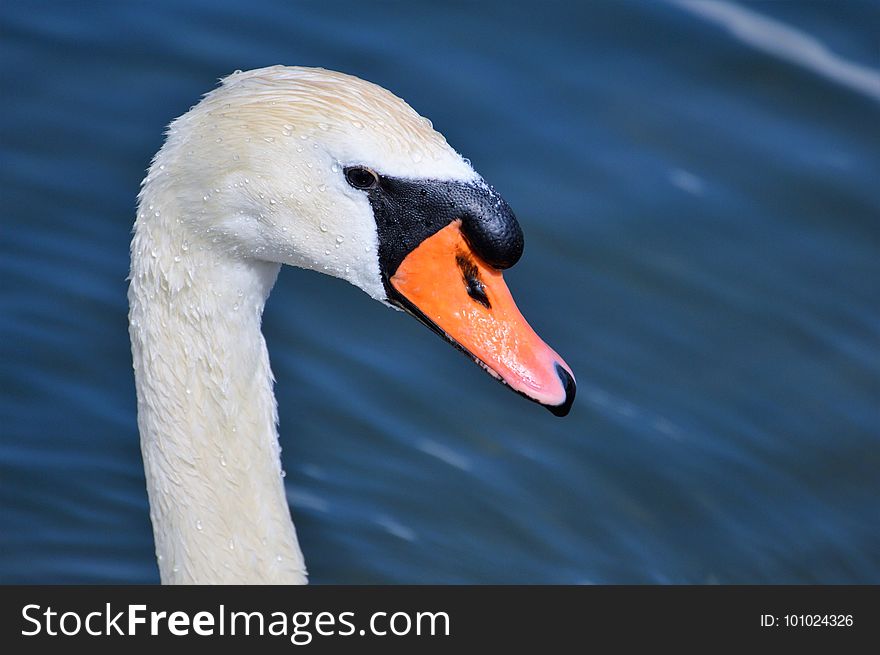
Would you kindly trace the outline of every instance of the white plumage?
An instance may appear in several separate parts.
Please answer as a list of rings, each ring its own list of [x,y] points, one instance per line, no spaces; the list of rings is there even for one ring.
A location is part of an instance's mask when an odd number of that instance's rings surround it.
[[[305,583],[306,570],[289,512],[282,481],[271,370],[260,326],[264,304],[282,263],[309,268],[347,280],[378,300],[385,299],[378,263],[376,226],[366,197],[345,184],[341,164],[360,163],[400,177],[477,181],[476,173],[423,118],[390,92],[356,78],[323,70],[279,66],[232,75],[169,128],[166,142],[154,160],[141,190],[131,249],[130,328],[138,401],[138,419],[160,572],[163,583]]]

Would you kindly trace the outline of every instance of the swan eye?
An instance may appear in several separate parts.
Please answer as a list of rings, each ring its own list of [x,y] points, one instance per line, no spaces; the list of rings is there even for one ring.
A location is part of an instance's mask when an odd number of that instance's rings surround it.
[[[372,170],[365,167],[358,166],[345,168],[345,176],[348,183],[352,186],[359,189],[370,189],[378,186],[378,175]]]

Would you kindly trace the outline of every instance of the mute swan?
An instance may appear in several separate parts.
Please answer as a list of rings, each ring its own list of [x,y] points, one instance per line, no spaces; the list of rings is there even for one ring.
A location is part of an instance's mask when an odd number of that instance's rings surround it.
[[[312,269],[349,281],[378,301],[411,314],[517,392],[565,416],[576,392],[572,371],[529,327],[514,304],[499,271],[516,263],[523,248],[522,234],[510,207],[432,127],[402,100],[380,87],[351,76],[320,69],[275,66],[231,75],[187,113],[173,121],[141,187],[131,246],[129,321],[138,404],[138,421],[159,570],[163,583],[306,583],[307,573],[285,496],[276,428],[278,418],[268,355],[260,327],[264,304],[282,264]]]

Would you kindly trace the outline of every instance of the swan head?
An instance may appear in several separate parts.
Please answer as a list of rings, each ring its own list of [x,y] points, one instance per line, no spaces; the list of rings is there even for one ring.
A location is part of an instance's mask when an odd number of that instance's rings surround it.
[[[377,300],[412,315],[512,389],[563,417],[569,411],[575,394],[574,377],[567,363],[537,336],[516,308],[501,272],[516,263],[523,251],[523,233],[510,207],[433,128],[430,122],[389,91],[355,77],[320,69],[276,66],[230,75],[201,102],[170,125],[166,142],[154,161],[141,200],[152,186],[174,194],[188,239],[217,256],[286,264],[312,269],[349,281]]]

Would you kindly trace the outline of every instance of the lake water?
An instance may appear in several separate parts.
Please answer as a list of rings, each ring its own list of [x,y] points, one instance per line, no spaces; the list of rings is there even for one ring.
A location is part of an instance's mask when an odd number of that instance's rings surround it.
[[[524,315],[576,371],[580,390],[570,417],[559,419],[504,389],[413,320],[386,309],[343,282],[300,270],[283,270],[267,309],[264,328],[276,376],[288,493],[313,583],[880,583],[880,79],[877,44],[880,8],[869,2],[708,3],[602,2],[522,6],[518,3],[159,2],[5,2],[0,9],[3,105],[0,123],[0,280],[0,582],[158,582],[139,445],[126,316],[128,247],[138,185],[168,123],[231,71],[279,63],[321,66],[359,75],[395,91],[429,119],[513,205],[526,234],[525,256],[506,277]]]

